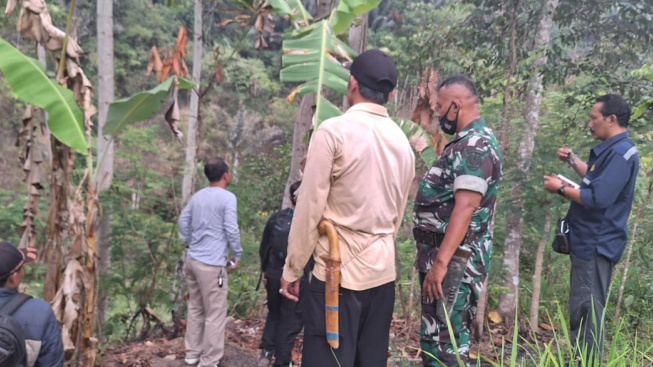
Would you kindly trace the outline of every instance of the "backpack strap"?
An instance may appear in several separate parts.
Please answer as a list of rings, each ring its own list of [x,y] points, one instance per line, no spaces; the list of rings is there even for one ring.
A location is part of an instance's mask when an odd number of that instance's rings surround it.
[[[26,302],[33,297],[21,293],[17,293],[4,304],[0,309],[0,314],[11,315],[15,312]]]

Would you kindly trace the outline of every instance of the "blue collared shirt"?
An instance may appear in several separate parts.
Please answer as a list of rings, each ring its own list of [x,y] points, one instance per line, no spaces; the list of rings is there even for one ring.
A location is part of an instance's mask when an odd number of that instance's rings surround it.
[[[240,234],[237,219],[237,200],[234,194],[219,187],[206,187],[195,194],[181,213],[178,223],[180,237],[188,246],[188,256],[202,263],[213,266],[226,266],[230,249],[235,260],[240,260],[243,251],[240,241]]]
[[[580,186],[580,195],[583,205],[572,202],[568,214],[570,230],[571,253],[581,259],[590,260],[596,251],[615,263],[620,260],[626,245],[628,234],[627,222],[631,209],[634,196],[635,183],[639,168],[639,159],[637,149],[625,131],[600,143],[591,150],[586,173]]]

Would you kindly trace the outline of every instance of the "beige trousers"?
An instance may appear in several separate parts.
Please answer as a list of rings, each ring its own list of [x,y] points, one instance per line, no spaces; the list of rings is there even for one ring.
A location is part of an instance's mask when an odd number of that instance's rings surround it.
[[[227,269],[222,267],[208,265],[187,257],[186,262],[186,269],[189,288],[189,300],[186,332],[185,337],[186,358],[190,359],[199,358],[199,366],[214,366],[218,364],[224,353],[226,317],[227,313],[228,278]],[[222,287],[217,283],[221,271],[222,273]]]

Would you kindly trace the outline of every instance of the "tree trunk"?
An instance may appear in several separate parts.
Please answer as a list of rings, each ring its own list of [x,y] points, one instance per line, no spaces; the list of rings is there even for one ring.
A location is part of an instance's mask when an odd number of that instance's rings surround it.
[[[558,0],[544,0],[543,10],[533,47],[538,54],[533,63],[532,76],[529,85],[524,116],[525,120],[523,125],[517,160],[518,175],[511,187],[511,201],[514,207],[508,212],[507,225],[508,230],[504,247],[504,256],[503,267],[505,274],[502,284],[509,291],[500,295],[498,311],[505,321],[509,323],[514,319],[519,283],[519,256],[522,243],[524,208],[524,199],[521,190],[527,182],[530,166],[530,162],[533,153],[539,118],[539,112],[543,88],[542,84],[543,76],[541,69],[546,66],[547,60],[544,48],[548,45],[553,21],[553,15],[558,4]]]
[[[544,252],[547,244],[549,241],[549,234],[551,227],[551,216],[548,210],[545,214],[545,222],[542,236],[537,249],[534,273],[533,276],[533,289],[531,301],[530,316],[530,321],[531,331],[536,334],[539,330],[539,305],[542,273]]]
[[[191,92],[187,138],[186,161],[182,186],[182,206],[189,201],[195,189],[195,180],[197,153],[197,138],[199,131],[199,105],[200,101],[199,90],[201,75],[201,61],[203,50],[202,21],[202,0],[194,0],[194,20],[193,43],[193,59],[192,80],[198,87],[197,89],[193,88]],[[175,293],[173,301],[175,310],[173,314],[172,322],[175,328],[175,331],[179,331],[181,327],[181,321],[185,314],[187,286],[185,268],[185,263],[186,251],[184,250],[177,262],[177,276],[179,284],[178,292]]]
[[[293,139],[293,148],[290,171],[286,186],[284,192],[282,204],[282,208],[287,208],[291,206],[291,202],[289,196],[289,189],[293,182],[301,179],[302,175],[303,166],[308,148],[308,144],[305,140],[305,137],[312,125],[313,114],[312,107],[315,103],[316,94],[312,93],[304,96],[301,101],[300,106],[295,124]],[[315,18],[322,18],[330,13],[332,4],[330,0],[317,0],[317,10]]]
[[[199,109],[199,90],[193,89],[191,91],[187,137],[186,162],[183,179],[182,188],[182,202],[186,204],[194,192],[195,184],[197,149],[198,123]],[[193,60],[192,79],[195,84],[200,85],[201,73],[201,60],[203,51],[202,22],[202,0],[194,0],[194,22],[193,45]]]
[[[369,13],[364,13],[356,18],[349,31],[348,42],[350,47],[359,54],[366,50],[367,46],[368,23]],[[349,107],[348,101],[346,95],[343,98],[343,111],[346,111]]]
[[[628,247],[627,255],[624,263],[622,279],[620,284],[617,304],[614,319],[615,325],[618,324],[619,320],[620,311],[623,299],[623,295],[627,278],[631,257],[633,250],[638,227],[639,220],[642,216],[644,211],[651,201],[653,194],[653,179],[651,179],[648,188],[648,193],[645,201],[641,204],[633,218],[633,227],[630,236]]]
[[[505,157],[507,153],[508,149],[509,135],[508,131],[509,127],[509,106],[512,84],[512,80],[517,63],[516,44],[516,24],[521,6],[521,0],[517,0],[511,15],[511,29],[510,44],[511,56],[509,68],[506,78],[506,85],[504,90],[502,115],[500,129],[500,139],[499,137],[500,148]]]
[[[110,188],[113,177],[113,142],[107,144],[109,137],[102,134],[106,119],[109,105],[114,99],[114,65],[113,42],[113,0],[98,0],[97,7],[98,74],[98,157],[102,161],[98,161],[97,178],[98,193]],[[97,234],[99,265],[99,273],[101,278],[105,277],[111,264],[110,253],[111,217],[111,206],[104,206],[99,221]],[[104,337],[101,329],[105,322],[108,305],[106,292],[100,287],[98,296],[97,311],[97,326],[100,331],[99,335],[102,341]]]
[[[63,265],[63,244],[64,234],[67,230],[68,226],[70,187],[70,177],[75,159],[75,155],[70,148],[62,144],[52,137],[52,170],[50,188],[50,205],[48,219],[48,231],[47,240],[44,253],[42,258],[47,260],[46,274],[45,277],[43,299],[49,302],[52,302],[59,287]]]

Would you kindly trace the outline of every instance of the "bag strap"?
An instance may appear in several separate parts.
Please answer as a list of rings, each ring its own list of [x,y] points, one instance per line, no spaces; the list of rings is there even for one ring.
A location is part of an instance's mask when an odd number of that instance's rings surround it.
[[[21,293],[17,293],[4,304],[0,309],[0,314],[12,315],[26,302],[33,297]]]

